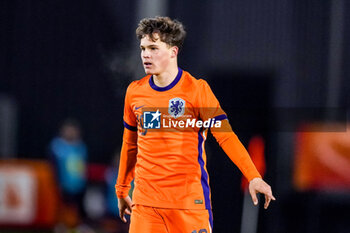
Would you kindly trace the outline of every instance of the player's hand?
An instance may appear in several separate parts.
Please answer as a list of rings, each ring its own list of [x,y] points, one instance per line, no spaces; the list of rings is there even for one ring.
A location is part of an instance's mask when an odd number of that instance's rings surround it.
[[[249,192],[252,198],[254,205],[257,205],[258,203],[257,193],[261,193],[265,195],[265,201],[264,208],[267,209],[269,205],[271,200],[276,200],[272,193],[271,187],[262,179],[260,178],[255,178],[251,180],[249,184]]]
[[[118,198],[118,201],[119,215],[121,219],[125,224],[127,221],[125,217],[125,214],[130,215],[131,213],[133,204],[130,197],[128,196],[124,198]]]

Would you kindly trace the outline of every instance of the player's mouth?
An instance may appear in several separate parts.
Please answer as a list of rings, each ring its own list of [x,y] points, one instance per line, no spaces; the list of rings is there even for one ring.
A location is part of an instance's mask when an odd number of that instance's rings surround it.
[[[151,68],[152,64],[151,62],[145,62],[143,63],[145,68]]]

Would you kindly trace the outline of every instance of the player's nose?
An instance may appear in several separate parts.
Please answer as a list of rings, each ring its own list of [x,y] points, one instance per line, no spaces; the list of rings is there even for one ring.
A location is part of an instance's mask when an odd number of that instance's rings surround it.
[[[142,57],[145,58],[149,58],[150,57],[150,53],[146,50],[142,51]]]

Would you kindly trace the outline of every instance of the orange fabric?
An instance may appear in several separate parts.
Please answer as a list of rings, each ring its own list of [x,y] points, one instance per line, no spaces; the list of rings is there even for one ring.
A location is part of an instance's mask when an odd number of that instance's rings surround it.
[[[123,198],[127,196],[131,187],[130,183],[134,178],[135,174],[134,170],[135,170],[136,159],[137,149],[137,133],[127,129],[124,129],[122,149],[120,155],[120,161],[123,164],[119,168],[118,174],[118,178],[116,186],[116,193],[118,197]]]
[[[150,80],[151,76],[147,76],[141,80],[132,82],[128,87],[125,99],[124,114],[124,120],[126,128],[124,133],[119,172],[116,190],[118,197],[124,197],[128,191],[130,182],[135,176],[135,187],[133,195],[133,202],[137,204],[162,208],[189,209],[211,209],[209,182],[209,178],[206,168],[206,156],[204,146],[207,134],[207,129],[193,127],[184,132],[179,129],[171,130],[143,129],[143,112],[147,110],[160,111],[165,120],[169,120],[165,116],[170,113],[169,106],[174,98],[181,98],[184,102],[184,116],[189,115],[196,119],[208,120],[218,116],[226,117],[225,113],[221,108],[219,103],[206,81],[192,77],[188,72],[183,71],[182,75],[178,82],[170,89],[161,91],[152,88]],[[231,129],[227,120],[222,120],[223,126],[221,130],[211,130],[214,136],[228,155],[249,179],[260,176],[253,165],[247,152]],[[130,137],[131,131],[137,128],[137,137]],[[135,156],[137,161],[134,170]],[[137,150],[135,145],[137,142]]]
[[[157,208],[144,206],[140,205],[133,206],[132,212],[129,233],[170,233],[189,232],[187,233],[195,232],[208,233],[212,232],[211,227],[209,221],[209,215],[207,210],[193,210],[171,209]]]
[[[248,181],[250,181],[254,178],[261,177],[250,157],[247,151],[231,128],[229,123],[227,120],[222,122],[224,126],[221,126],[227,129],[223,132],[214,130],[211,131],[219,144],[225,152],[241,171]]]

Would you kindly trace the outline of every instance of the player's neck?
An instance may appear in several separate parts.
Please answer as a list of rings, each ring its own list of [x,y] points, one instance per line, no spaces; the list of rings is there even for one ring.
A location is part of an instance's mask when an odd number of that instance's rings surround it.
[[[165,87],[171,84],[176,77],[178,73],[178,69],[177,65],[176,65],[162,73],[161,74],[153,75],[153,80],[156,86],[161,87]]]

